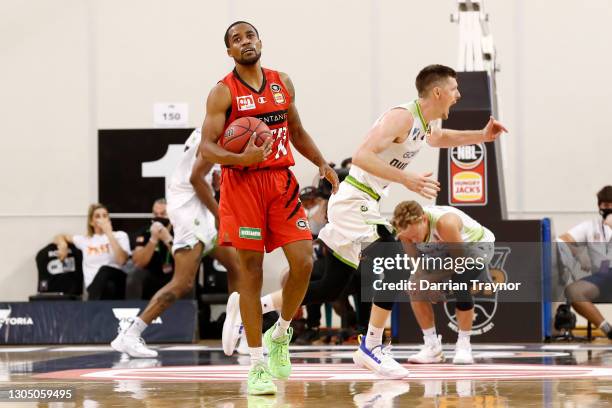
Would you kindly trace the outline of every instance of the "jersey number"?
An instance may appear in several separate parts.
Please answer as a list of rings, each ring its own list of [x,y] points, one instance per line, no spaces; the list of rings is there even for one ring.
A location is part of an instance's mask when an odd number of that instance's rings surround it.
[[[275,159],[279,159],[282,156],[286,156],[288,153],[286,145],[287,145],[287,129],[285,126],[280,128],[274,129],[271,130],[274,140],[279,140],[276,154],[275,155]]]

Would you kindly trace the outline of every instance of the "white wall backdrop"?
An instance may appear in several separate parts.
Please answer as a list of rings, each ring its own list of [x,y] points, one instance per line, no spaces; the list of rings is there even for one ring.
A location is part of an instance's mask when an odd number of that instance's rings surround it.
[[[221,39],[228,24],[237,19],[249,20],[259,29],[263,43],[263,65],[290,73],[297,90],[297,104],[306,127],[315,138],[326,157],[337,162],[351,155],[374,119],[389,106],[415,97],[414,78],[419,69],[430,63],[455,64],[459,29],[448,21],[456,6],[454,0],[419,1],[409,0],[314,0],[307,2],[227,0],[223,1],[180,0],[173,2],[154,0],[79,0],[31,1],[5,0],[0,3],[0,180],[0,249],[4,263],[0,275],[0,300],[25,300],[36,288],[35,252],[59,232],[84,232],[86,206],[97,199],[97,130],[111,128],[152,128],[154,102],[188,102],[190,127],[201,125],[208,90],[233,67]],[[503,143],[509,213],[515,218],[552,217],[556,231],[565,230],[583,218],[595,215],[595,192],[605,184],[612,184],[612,144],[608,134],[612,87],[608,78],[612,65],[609,41],[612,36],[612,3],[608,0],[590,0],[575,8],[567,1],[487,0],[486,5],[502,68],[498,78],[501,118],[510,130]],[[266,262],[268,290],[276,287],[282,255],[275,252]],[[436,170],[438,153],[427,148],[412,165],[417,170]],[[300,157],[294,171],[303,185],[311,182],[316,169]],[[398,200],[415,196],[396,187],[383,208],[389,212]]]

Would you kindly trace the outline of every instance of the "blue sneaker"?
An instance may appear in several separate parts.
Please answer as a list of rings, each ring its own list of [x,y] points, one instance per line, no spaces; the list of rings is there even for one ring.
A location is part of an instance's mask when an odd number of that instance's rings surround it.
[[[375,347],[371,350],[367,349],[365,339],[366,338],[360,335],[359,340],[360,344],[358,349],[353,353],[353,360],[356,365],[362,368],[366,368],[379,376],[392,379],[399,379],[407,377],[409,375],[409,371],[396,361],[393,358],[390,352],[391,346],[383,347],[382,344]]]

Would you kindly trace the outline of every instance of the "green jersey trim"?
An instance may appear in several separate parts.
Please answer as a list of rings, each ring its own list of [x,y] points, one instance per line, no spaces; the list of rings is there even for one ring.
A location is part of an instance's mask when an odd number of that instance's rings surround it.
[[[375,192],[372,188],[365,184],[359,181],[349,174],[344,180],[344,181],[358,189],[364,192],[377,201],[380,200],[380,195]]]

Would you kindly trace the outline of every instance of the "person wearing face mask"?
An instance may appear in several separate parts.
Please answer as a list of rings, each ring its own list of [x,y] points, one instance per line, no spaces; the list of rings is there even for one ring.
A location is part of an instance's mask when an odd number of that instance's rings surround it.
[[[153,203],[151,223],[136,236],[132,260],[137,267],[144,271],[142,279],[142,299],[150,300],[155,293],[162,287],[170,281],[174,272],[174,260],[172,254],[173,235],[172,229],[167,212],[167,204],[165,198],[160,198]]]
[[[592,271],[591,275],[572,283],[566,288],[565,293],[573,308],[582,316],[600,328],[608,338],[612,340],[612,324],[606,320],[594,303],[599,302],[610,302],[612,297],[612,185],[606,185],[597,194],[598,207],[600,216],[579,224],[560,236],[560,240],[568,244],[570,249],[579,261],[583,269]]]

